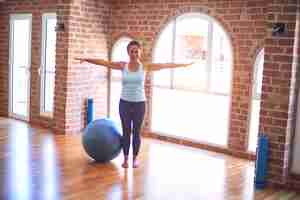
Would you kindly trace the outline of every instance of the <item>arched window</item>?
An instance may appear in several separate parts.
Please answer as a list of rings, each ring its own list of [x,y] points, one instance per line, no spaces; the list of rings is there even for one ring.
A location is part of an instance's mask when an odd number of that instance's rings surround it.
[[[182,68],[162,70],[154,73],[154,81],[152,111],[152,131],[177,137],[220,145],[227,145],[227,141],[229,120],[229,112],[231,85],[232,67],[232,53],[231,44],[229,38],[224,30],[217,21],[206,15],[198,13],[188,13],[180,16],[168,23],[161,33],[156,43],[153,56],[153,62],[194,62],[194,65],[188,68]]]
[[[248,151],[253,152],[257,151],[256,150],[257,140],[259,128],[259,119],[260,105],[261,101],[260,100],[261,96],[262,84],[263,73],[264,55],[264,51],[262,48],[258,54],[255,61],[254,66],[253,86],[252,91],[251,111],[250,122],[249,136],[248,143]]]
[[[109,117],[113,118],[112,119],[120,124],[120,120],[118,108],[119,108],[119,104],[121,89],[121,71],[115,70],[111,70],[110,83],[109,113]],[[129,58],[127,52],[127,46],[128,44],[132,39],[128,37],[122,37],[118,40],[117,40],[113,46],[112,51],[111,60],[114,61],[123,61],[128,62]]]

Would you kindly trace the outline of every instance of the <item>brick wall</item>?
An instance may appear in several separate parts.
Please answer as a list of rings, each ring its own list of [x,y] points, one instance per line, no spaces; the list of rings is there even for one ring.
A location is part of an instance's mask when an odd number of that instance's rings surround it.
[[[270,141],[269,158],[269,180],[271,184],[281,185],[286,184],[289,172],[291,147],[292,137],[295,126],[296,96],[296,85],[297,59],[297,43],[295,43],[296,31],[297,1],[273,1],[268,8],[268,23],[267,36],[265,42],[265,60],[263,76],[262,99],[260,117],[260,130],[268,135]],[[287,32],[282,36],[276,36],[272,35],[271,26],[276,22],[284,22],[287,26]]]
[[[55,114],[57,119],[54,130],[57,132],[70,133],[78,133],[86,126],[86,100],[89,96],[94,99],[94,104],[96,112],[96,117],[105,116],[107,108],[107,69],[95,66],[85,63],[81,64],[73,59],[76,57],[91,57],[108,59],[108,23],[110,15],[110,7],[105,1],[89,0],[75,0],[67,3],[60,4],[58,9],[61,14],[61,22],[65,23],[66,28],[65,32],[59,33],[57,43],[63,43],[58,50],[57,62],[58,78],[56,78],[55,104],[58,108]]]
[[[179,15],[190,12],[200,12],[208,15],[219,21],[230,36],[234,52],[233,55],[234,62],[232,99],[229,136],[229,148],[233,154],[238,154],[245,153],[247,145],[250,106],[253,69],[253,65],[257,51],[263,47],[266,30],[266,5],[265,1],[190,1],[149,1],[114,1],[112,9],[112,20],[111,27],[113,40],[123,33],[127,33],[136,38],[144,41],[144,55],[146,60],[151,60],[153,47],[160,31],[170,20]],[[148,107],[151,108],[151,78],[148,78],[147,87]],[[149,124],[150,119],[148,114],[146,120],[146,131],[150,130]]]
[[[293,46],[295,47],[294,51],[294,57],[297,57],[294,60],[297,66],[296,67],[298,70],[300,66],[300,2],[298,2],[297,9],[297,16],[296,25],[295,40],[295,44],[298,44]],[[298,174],[289,174],[288,181],[289,184],[291,188],[299,189],[300,187],[300,175]],[[296,77],[298,77],[296,81],[297,82],[296,85],[298,85],[296,88],[296,89],[299,95],[299,69],[296,73],[297,73]],[[294,155],[292,154],[290,158],[292,158],[295,156],[300,156],[298,155]],[[299,108],[297,108],[297,112],[300,112]],[[299,114],[296,115],[299,116]],[[296,126],[296,125],[297,124],[293,125]],[[299,98],[298,96],[297,98]],[[293,140],[292,142],[294,142]]]
[[[8,69],[7,71],[8,65],[8,61],[9,55],[7,50],[9,45],[9,41],[8,37],[9,27],[6,23],[8,23],[8,19],[5,15],[6,12],[2,4],[0,6],[0,58],[0,116],[7,116],[8,114]]]
[[[158,1],[142,0],[138,1],[120,0],[113,0],[111,29],[113,41],[125,32],[138,39],[143,40],[144,44],[144,55],[146,60],[151,60],[152,48],[160,31],[168,21],[178,15],[189,12],[201,12],[213,17],[220,22],[231,37],[233,48],[234,62],[232,99],[230,120],[229,141],[228,151],[235,155],[242,155],[246,153],[247,149],[251,96],[253,69],[256,53],[264,46],[266,54],[265,58],[266,62],[264,68],[263,89],[260,122],[260,131],[268,134],[270,138],[270,165],[269,180],[271,184],[281,184],[286,182],[288,173],[291,136],[293,132],[295,116],[296,60],[293,56],[294,48],[296,13],[297,0],[271,1],[254,0],[250,1],[221,1],[196,1],[188,0],[178,1],[162,0]],[[286,23],[288,27],[287,35],[283,37],[272,37],[271,32],[272,23],[278,21]],[[148,106],[151,107],[151,78],[148,78],[147,87]],[[147,114],[145,132],[150,131],[150,118]]]
[[[62,0],[50,1],[46,0],[34,1],[25,0],[21,3],[17,0],[12,0],[0,8],[0,84],[0,116],[7,116],[8,88],[8,40],[2,38],[8,38],[8,14],[18,12],[33,12],[33,42],[32,69],[31,122],[48,125],[54,122],[54,130],[58,133],[78,133],[85,125],[85,117],[86,97],[94,97],[96,106],[97,116],[105,116],[107,107],[107,71],[103,68],[85,64],[80,64],[73,58],[77,56],[82,56],[108,58],[108,54],[111,44],[123,34],[129,35],[144,42],[144,59],[150,61],[156,38],[163,27],[174,17],[187,12],[201,12],[213,17],[220,22],[231,38],[233,49],[233,83],[228,152],[232,154],[239,155],[246,153],[249,123],[253,67],[255,56],[259,49],[265,47],[265,60],[263,76],[263,86],[260,119],[260,132],[265,132],[270,139],[269,182],[273,184],[282,184],[289,183],[299,189],[299,179],[295,179],[289,175],[289,168],[292,138],[295,125],[295,108],[297,72],[299,49],[299,32],[295,31],[296,27],[296,18],[300,8],[296,6],[297,0],[253,0],[249,1],[239,0],[220,0],[216,1],[200,0],[98,0]],[[40,51],[41,13],[45,11],[51,11],[56,9],[58,13],[58,21],[65,24],[65,30],[57,33],[57,59],[54,120],[50,121],[39,116],[39,78],[36,73],[40,62]],[[271,33],[271,27],[273,23],[278,21],[286,23],[288,28],[287,34],[282,37],[274,37]],[[146,89],[148,100],[148,107],[151,108],[151,74],[147,74]],[[150,120],[149,113],[147,113],[145,131],[150,131]]]

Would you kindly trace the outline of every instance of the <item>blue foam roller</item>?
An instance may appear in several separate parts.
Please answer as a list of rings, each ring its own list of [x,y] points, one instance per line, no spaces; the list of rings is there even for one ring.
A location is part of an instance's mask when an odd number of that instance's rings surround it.
[[[257,189],[261,189],[265,188],[267,181],[267,174],[268,166],[267,168],[268,162],[268,138],[266,135],[262,134],[261,136],[260,134],[258,141],[258,145],[256,155],[256,160],[255,179],[255,186]]]
[[[88,124],[94,120],[94,109],[93,100],[92,98],[88,98],[87,101],[87,124]]]

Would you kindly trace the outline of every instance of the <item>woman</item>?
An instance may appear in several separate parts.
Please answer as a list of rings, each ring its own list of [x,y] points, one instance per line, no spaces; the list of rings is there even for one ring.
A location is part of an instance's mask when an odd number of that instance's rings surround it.
[[[131,41],[127,47],[127,52],[129,56],[129,62],[112,62],[100,59],[76,58],[82,62],[88,62],[93,64],[105,66],[108,68],[119,70],[122,70],[122,88],[120,101],[119,106],[119,112],[122,124],[123,135],[122,140],[123,149],[124,157],[124,161],[122,165],[123,168],[128,168],[128,158],[130,146],[131,131],[133,135],[132,146],[133,144],[133,166],[134,168],[138,167],[138,159],[137,159],[140,147],[141,141],[140,131],[144,119],[145,109],[145,100],[146,102],[144,87],[144,83],[145,75],[144,71],[155,71],[163,69],[181,67],[186,67],[192,64],[182,64],[166,63],[162,64],[148,63],[141,63],[141,46],[139,42],[135,41]]]

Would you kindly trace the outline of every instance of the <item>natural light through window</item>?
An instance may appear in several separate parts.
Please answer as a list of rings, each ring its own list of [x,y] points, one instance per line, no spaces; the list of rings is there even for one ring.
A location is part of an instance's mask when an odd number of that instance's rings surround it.
[[[42,44],[42,58],[40,70],[41,80],[41,114],[46,115],[53,116],[54,95],[55,77],[56,43],[56,33],[55,29],[56,25],[56,14],[52,13],[43,14],[43,21]]]
[[[9,37],[9,102],[9,116],[16,118],[16,119],[29,120],[30,92],[30,86],[31,56],[32,20],[32,14],[11,14],[9,21],[10,26]]]
[[[260,105],[261,101],[260,100],[261,96],[262,82],[263,74],[264,54],[264,50],[262,49],[257,56],[256,59],[254,66],[254,75],[253,84],[251,108],[250,126],[249,137],[248,146],[248,150],[251,152],[255,152],[256,150],[258,133],[259,129],[259,119]]]
[[[229,125],[229,112],[231,85],[232,63],[232,53],[230,41],[227,35],[219,23],[209,16],[197,13],[191,13],[182,15],[169,22],[162,31],[156,43],[153,56],[153,62],[174,62],[181,63],[194,62],[194,65],[188,68],[179,68],[172,70],[162,70],[154,73],[154,80],[152,110],[152,131],[161,134],[173,136],[190,140],[225,146],[227,145],[227,140]]]
[[[121,124],[119,114],[119,104],[121,89],[121,71],[117,70],[111,70],[110,100],[109,117],[111,118],[120,125]],[[128,44],[132,39],[128,37],[122,37],[113,45],[111,59],[116,62],[119,61],[123,61],[128,62],[129,58],[127,52],[127,46]]]

